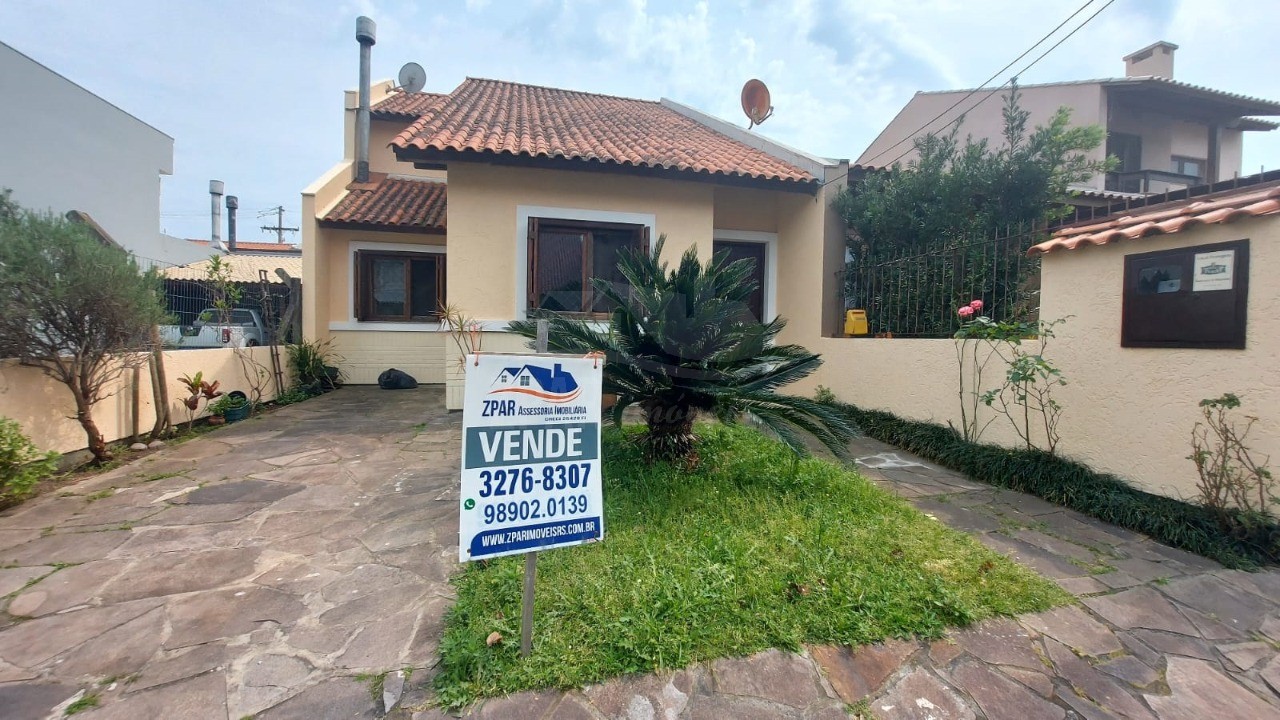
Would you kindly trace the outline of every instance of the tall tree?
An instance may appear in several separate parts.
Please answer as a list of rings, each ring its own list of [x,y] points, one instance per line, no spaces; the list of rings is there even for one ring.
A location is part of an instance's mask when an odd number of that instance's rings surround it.
[[[92,414],[93,406],[112,393],[123,373],[146,362],[147,356],[138,351],[150,349],[151,327],[166,319],[158,273],[153,269],[142,273],[133,258],[120,249],[102,244],[82,225],[54,215],[26,210],[12,203],[6,190],[0,197],[0,357],[17,358],[67,386],[74,399],[77,420],[86,433],[88,449],[99,463],[112,457]]]
[[[643,410],[648,432],[642,437],[650,457],[691,463],[697,460],[693,426],[700,412],[732,423],[746,413],[770,429],[799,454],[805,450],[800,434],[810,434],[837,454],[842,454],[853,430],[834,408],[800,396],[777,393],[778,389],[809,375],[822,363],[819,356],[798,345],[781,345],[774,342],[786,323],[780,318],[762,324],[746,308],[746,301],[755,288],[750,260],[729,261],[726,253],[719,254],[704,266],[691,246],[674,270],[657,261],[666,238],[659,238],[655,252],[625,251],[617,265],[630,287],[595,279],[594,290],[614,307],[608,327],[553,314],[549,322],[549,348],[556,351],[582,353],[596,350],[605,354],[604,392],[618,395],[613,417],[620,424],[625,409],[634,405]],[[511,322],[510,330],[531,338],[537,335],[534,321]]]

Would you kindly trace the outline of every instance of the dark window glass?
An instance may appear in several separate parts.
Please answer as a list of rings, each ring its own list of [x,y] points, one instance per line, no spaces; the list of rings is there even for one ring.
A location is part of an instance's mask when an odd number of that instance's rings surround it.
[[[766,252],[766,245],[762,243],[722,241],[714,241],[712,250],[717,254],[723,251],[728,252],[730,262],[745,259],[752,262],[754,269],[751,277],[756,283],[755,288],[746,301],[745,311],[749,314],[751,319],[757,321],[767,321],[764,317],[764,295]]]
[[[612,304],[603,296],[596,297],[592,281],[599,278],[610,283],[621,292],[628,286],[618,267],[619,254],[626,248],[644,249],[645,243],[644,227],[631,225],[613,226],[590,223],[553,223],[545,220],[535,220],[531,222],[530,258],[531,268],[530,309],[582,314],[604,314],[613,310]]]
[[[373,314],[379,316],[404,316],[406,290],[404,262],[400,259],[380,259],[373,259],[372,271]]]
[[[415,317],[423,317],[436,315],[440,312],[436,263],[434,259],[410,260],[410,276],[411,314]]]
[[[592,258],[592,278],[607,281],[618,293],[625,293],[628,284],[618,266],[619,255],[624,249],[637,246],[636,232],[631,231],[609,230],[593,231]],[[603,313],[612,312],[616,305],[605,296],[592,292],[593,299],[592,312]]]
[[[584,311],[583,298],[583,259],[587,241],[586,233],[557,230],[546,230],[539,236],[536,279],[538,290],[538,308],[562,312],[580,312]]]
[[[444,281],[444,259],[442,255],[423,253],[375,253],[362,251],[358,253],[357,304],[357,317],[361,320],[386,321],[424,321],[437,319],[445,302]]]

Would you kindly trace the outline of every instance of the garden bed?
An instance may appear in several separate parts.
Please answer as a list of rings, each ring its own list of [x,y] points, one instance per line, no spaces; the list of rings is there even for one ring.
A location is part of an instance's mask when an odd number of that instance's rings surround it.
[[[645,465],[631,439],[637,430],[605,431],[605,540],[599,544],[548,552],[539,556],[533,654],[527,660],[518,657],[522,564],[520,556],[473,564],[455,578],[458,600],[447,616],[436,686],[440,702],[456,708],[482,697],[535,688],[580,686],[622,674],[678,668],[719,657],[744,655],[772,647],[795,649],[807,643],[863,644],[891,637],[938,636],[947,628],[998,615],[1039,611],[1071,600],[1058,586],[928,517],[849,470],[819,459],[798,460],[781,444],[745,427],[700,426],[699,467],[691,472],[665,464]],[[496,631],[504,639],[491,647],[485,640]]]
[[[1259,565],[1280,564],[1280,523],[1229,511],[1223,518],[1203,506],[1141,491],[1113,475],[1097,472],[1079,462],[1038,450],[1014,449],[965,441],[955,430],[936,424],[902,419],[884,411],[866,410],[843,403],[844,412],[867,436],[903,449],[961,473],[977,481],[1030,494],[1118,526],[1144,534],[1161,543],[1192,552],[1237,569],[1256,569]]]

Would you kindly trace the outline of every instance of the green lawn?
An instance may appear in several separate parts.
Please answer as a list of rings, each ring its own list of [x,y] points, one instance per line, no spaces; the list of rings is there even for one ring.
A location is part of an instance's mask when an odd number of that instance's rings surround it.
[[[470,566],[455,578],[458,600],[447,617],[436,684],[440,702],[457,707],[481,697],[540,687],[575,687],[627,673],[680,668],[695,662],[778,647],[794,649],[805,643],[867,643],[894,636],[937,636],[948,626],[967,624],[993,615],[1037,611],[1072,600],[1057,586],[924,515],[847,469],[815,458],[796,462],[786,448],[750,429],[700,425],[700,468],[691,472],[664,465],[645,466],[625,432],[605,431],[605,540],[598,544],[547,552],[539,556],[533,656],[523,661],[518,654],[523,559],[515,557]],[[485,639],[496,630],[505,640],[489,648]]]

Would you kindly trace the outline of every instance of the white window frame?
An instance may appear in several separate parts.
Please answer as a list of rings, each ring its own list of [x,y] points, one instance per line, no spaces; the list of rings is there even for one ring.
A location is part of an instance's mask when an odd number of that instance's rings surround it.
[[[356,277],[356,253],[361,250],[374,251],[428,253],[447,256],[446,246],[364,241],[350,241],[348,245],[348,298],[347,307],[348,319],[344,321],[331,321],[328,328],[333,331],[439,332],[442,324],[438,322],[415,323],[405,322],[361,321],[356,319],[355,308],[356,299],[355,295]]]
[[[778,234],[769,232],[719,229],[713,231],[713,253],[715,241],[742,242],[765,244],[765,259],[763,297],[763,307],[764,317],[760,321],[768,323],[777,317],[777,256]]]
[[[533,218],[551,221],[558,220],[637,225],[648,227],[651,253],[658,238],[655,214],[553,207],[518,205],[515,232],[515,300],[514,317],[519,320],[527,320],[529,259],[528,254],[529,221]]]

